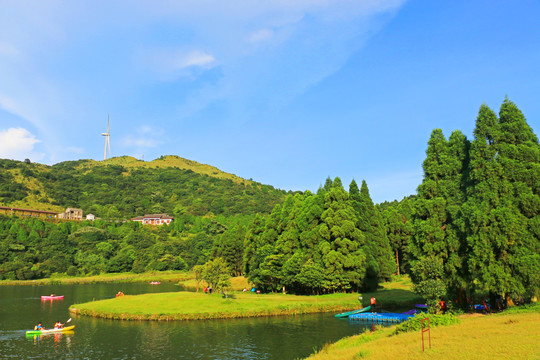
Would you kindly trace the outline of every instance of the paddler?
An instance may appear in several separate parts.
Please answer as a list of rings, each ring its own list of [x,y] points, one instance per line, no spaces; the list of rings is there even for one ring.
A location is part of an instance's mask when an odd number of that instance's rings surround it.
[[[57,321],[54,326],[54,329],[61,329],[64,327],[64,323],[63,325],[60,321]]]
[[[34,328],[34,330],[41,330],[43,329],[42,324],[40,321]]]

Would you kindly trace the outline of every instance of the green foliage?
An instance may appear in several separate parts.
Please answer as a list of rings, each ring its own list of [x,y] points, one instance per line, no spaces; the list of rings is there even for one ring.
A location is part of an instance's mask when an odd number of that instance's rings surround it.
[[[372,202],[366,182],[363,179],[360,191],[359,192],[355,181],[353,180],[349,188],[350,198],[349,200],[356,212],[357,226],[363,233],[365,237],[365,248],[368,276],[365,277],[363,288],[369,291],[375,290],[380,282],[389,280],[396,269],[396,265],[394,262],[385,224],[381,214]]]
[[[470,144],[460,132],[455,131],[447,142],[439,128],[434,130],[428,144],[427,156],[424,162],[424,179],[418,190],[414,214],[414,230],[409,247],[411,274],[416,290],[432,302],[445,291],[464,305],[466,296],[472,299],[475,293],[488,294],[493,298],[500,296],[517,299],[524,297],[531,298],[540,294],[540,213],[540,147],[536,136],[515,104],[507,99],[502,104],[499,116],[485,105],[480,107],[474,131],[474,139]],[[396,214],[388,214],[389,223]]]
[[[535,302],[529,304],[517,306],[513,306],[508,308],[504,311],[504,314],[525,313],[540,313],[540,302]]]
[[[414,234],[409,245],[410,261],[412,268],[411,276],[416,284],[415,289],[430,302],[436,303],[438,297],[444,294],[446,289],[459,289],[464,286],[466,273],[462,260],[465,254],[466,239],[461,228],[461,207],[465,199],[464,189],[464,177],[463,172],[467,165],[469,143],[463,134],[458,131],[452,133],[450,140],[446,140],[440,129],[434,129],[428,143],[427,156],[423,164],[424,172],[424,180],[418,188],[418,196],[415,203],[414,224]]]
[[[340,178],[333,180],[327,179],[324,187],[320,188],[316,195],[308,192],[291,196],[281,205],[276,206],[269,218],[256,218],[246,232],[244,259],[244,269],[250,281],[264,291],[280,291],[284,285],[287,292],[302,294],[318,294],[376,288],[378,282],[390,276],[394,266],[391,252],[381,215],[372,203],[365,183],[362,197],[356,202],[351,199],[351,195],[344,190]],[[365,203],[365,211],[359,211],[353,206]],[[357,187],[352,186],[351,194],[361,195]]]
[[[448,313],[446,314],[430,314],[420,313],[412,317],[406,321],[396,326],[393,335],[396,335],[402,333],[416,331],[420,331],[422,327],[422,320],[429,317],[429,323],[430,327],[445,326],[452,325],[460,323],[460,319],[453,314]],[[427,321],[425,321],[423,326],[427,326]]]
[[[217,291],[231,287],[230,276],[230,270],[228,267],[226,262],[221,258],[217,258],[208,262],[203,266],[201,276],[202,274],[202,279],[206,281],[210,287]]]
[[[269,186],[254,182],[236,181],[193,172],[189,169],[133,166],[128,160],[117,159],[116,164],[105,165],[85,160],[64,162],[51,166],[47,166],[7,160],[0,160],[0,202],[5,204],[22,200],[30,202],[30,190],[15,175],[20,172],[23,178],[33,177],[37,181],[41,200],[50,199],[53,205],[82,208],[85,213],[91,213],[104,219],[122,219],[150,213],[188,214],[197,216],[208,215],[221,215],[230,216],[242,214],[269,213],[274,205],[283,201],[287,193]]]
[[[540,239],[537,228],[540,214],[540,149],[537,137],[527,124],[523,115],[512,102],[506,99],[501,107],[499,117],[485,105],[481,107],[474,132],[475,138],[471,146],[469,171],[470,183],[467,192],[468,198],[463,208],[467,226],[467,250],[471,289],[475,291],[489,292],[514,298],[538,295],[540,291],[539,269],[540,257]]]

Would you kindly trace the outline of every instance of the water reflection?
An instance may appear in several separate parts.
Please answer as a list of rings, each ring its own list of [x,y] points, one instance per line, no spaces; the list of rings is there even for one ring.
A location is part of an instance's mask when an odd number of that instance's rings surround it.
[[[73,316],[71,324],[76,325],[75,331],[26,337],[23,329],[31,329],[40,320],[48,328],[56,321],[70,318],[68,307],[72,304],[113,297],[120,290],[129,295],[150,292],[179,291],[177,286],[165,284],[158,286],[143,284],[93,284],[89,285],[63,285],[35,287],[0,287],[0,359],[30,359],[57,358],[98,359],[231,359],[292,359],[305,357],[328,342],[333,342],[343,337],[362,332],[370,325],[350,325],[347,320],[341,322],[331,314],[322,314],[219,320],[162,322],[146,321],[119,321],[78,316]],[[63,302],[40,302],[40,294],[53,292],[65,295]]]
[[[66,342],[68,345],[72,342],[70,338],[75,334],[75,331],[71,330],[72,331],[65,331],[61,333],[56,333],[34,334],[27,334],[25,339],[33,341],[35,343],[45,339],[53,339],[55,344],[58,345],[58,343],[63,339],[61,338],[65,338]]]

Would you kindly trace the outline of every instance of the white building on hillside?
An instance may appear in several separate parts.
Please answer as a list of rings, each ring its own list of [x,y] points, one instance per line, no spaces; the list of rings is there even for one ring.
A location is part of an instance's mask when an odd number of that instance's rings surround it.
[[[136,221],[140,222],[144,225],[165,225],[163,224],[169,225],[172,220],[174,220],[174,218],[166,214],[146,214],[148,215],[140,216],[131,219],[132,221]]]

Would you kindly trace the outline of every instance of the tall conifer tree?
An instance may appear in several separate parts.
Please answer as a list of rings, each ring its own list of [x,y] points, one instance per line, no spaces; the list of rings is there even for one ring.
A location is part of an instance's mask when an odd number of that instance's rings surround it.
[[[418,188],[414,225],[415,231],[410,247],[413,271],[412,275],[418,290],[426,296],[435,300],[437,296],[441,296],[445,290],[455,291],[465,287],[463,262],[461,256],[464,251],[464,237],[463,232],[459,227],[459,220],[461,216],[461,206],[464,201],[463,169],[466,167],[468,142],[461,132],[455,131],[448,142],[440,129],[434,129],[428,143],[427,156],[423,164],[424,174],[424,180]]]
[[[467,233],[471,290],[480,290],[511,298],[538,295],[540,284],[540,245],[538,228],[540,207],[539,191],[540,173],[540,150],[537,138],[514,103],[506,98],[501,107],[499,120],[494,112],[485,105],[480,108],[474,133],[475,139],[471,145],[469,173],[470,183],[467,202],[464,208],[467,221]]]
[[[367,183],[363,179],[360,191],[359,191],[356,183],[353,179],[349,187],[350,202],[357,214],[357,226],[363,233],[365,237],[365,243],[364,247],[367,258],[366,270],[367,272],[364,287],[370,290],[375,290],[379,282],[389,280],[396,267],[393,260],[391,249],[382,217],[380,213],[373,203],[368,190]]]
[[[364,244],[364,235],[356,226],[356,216],[355,211],[348,201],[349,194],[344,190],[340,179],[336,177],[332,184],[332,188],[324,196],[324,205],[325,209],[321,216],[322,223],[318,227],[318,232],[322,240],[318,246],[318,250],[321,255],[323,268],[325,272],[326,288],[332,291],[359,290],[365,277],[365,254],[362,248]]]

